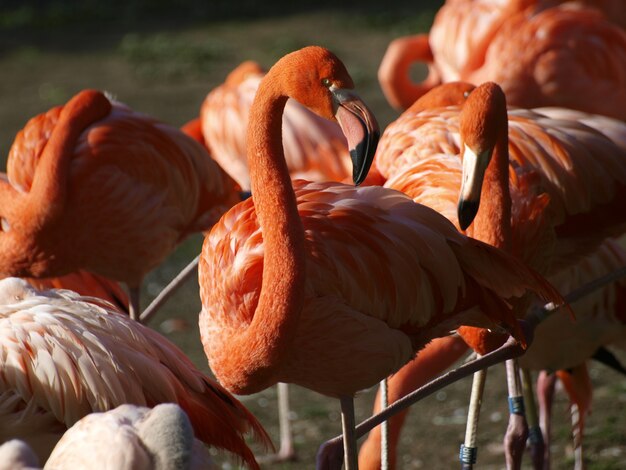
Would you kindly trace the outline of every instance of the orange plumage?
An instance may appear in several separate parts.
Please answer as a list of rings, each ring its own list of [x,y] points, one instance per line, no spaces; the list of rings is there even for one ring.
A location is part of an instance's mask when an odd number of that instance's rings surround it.
[[[55,289],[63,289],[70,290],[86,297],[93,297],[107,301],[123,312],[128,312],[128,296],[118,282],[84,271],[78,271],[60,277],[52,278],[26,278],[26,281],[35,287],[40,290]]]
[[[181,240],[191,233],[209,228],[225,210],[240,200],[234,183],[208,155],[205,149],[177,129],[135,112],[95,91],[83,91],[62,107],[57,107],[32,119],[17,136],[9,154],[7,181],[0,181],[1,212],[4,229],[0,235],[0,273],[4,276],[11,275],[37,277],[59,276],[82,268],[126,283],[131,287],[138,288],[144,275],[159,264]]]
[[[206,144],[212,156],[237,182],[245,190],[249,190],[250,184],[246,154],[246,130],[251,106],[264,72],[260,65],[252,61],[246,61],[233,70],[222,85],[218,86],[209,93],[202,104],[200,115],[200,123]],[[321,118],[293,100],[289,100],[283,114],[283,143],[285,150],[285,156],[290,173],[294,179],[300,178],[312,181],[342,181],[350,175],[349,167],[350,159],[344,136],[337,124]]]
[[[368,148],[368,144],[358,140],[374,121],[364,104],[344,90],[353,86],[341,62],[322,48],[307,48],[284,57],[266,76],[258,91],[251,112],[248,147],[253,199],[239,204],[226,213],[205,239],[199,270],[203,308],[199,322],[205,352],[218,379],[235,393],[252,393],[280,381],[297,383],[331,396],[348,395],[373,384],[401,366],[428,341],[464,323],[485,325],[504,322],[512,331],[519,332],[507,301],[532,290],[545,297],[559,298],[555,291],[543,280],[514,259],[478,241],[463,237],[447,220],[429,208],[415,204],[404,194],[379,187],[356,188],[340,184],[294,182],[294,194],[280,146],[280,113],[289,95],[332,120],[334,113],[333,92],[354,104],[349,110],[361,123],[341,124],[354,148]]]
[[[541,0],[513,0],[506,2],[496,2],[489,0],[454,0],[446,2],[437,14],[429,35],[398,39],[390,45],[379,70],[379,81],[390,103],[397,108],[405,109],[417,98],[438,83],[461,80],[477,84],[487,81],[497,82],[505,91],[509,104],[530,107],[554,105],[626,119],[626,32],[608,21],[620,15],[605,17],[597,7],[612,15],[614,10],[624,10],[619,1],[598,3],[587,1],[584,7],[575,2],[564,2],[556,7],[553,2]],[[420,61],[427,63],[430,70],[429,78],[421,84],[412,83],[408,77],[409,65]]]

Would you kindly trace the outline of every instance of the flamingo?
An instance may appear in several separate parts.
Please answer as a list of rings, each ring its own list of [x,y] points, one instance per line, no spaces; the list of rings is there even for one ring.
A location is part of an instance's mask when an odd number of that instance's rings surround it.
[[[234,178],[244,191],[250,190],[250,180],[246,158],[246,129],[253,100],[264,74],[263,68],[255,61],[244,61],[229,74],[224,83],[211,91],[202,103],[199,121],[206,144],[213,158]],[[289,171],[294,179],[299,178],[314,181],[341,181],[350,176],[349,165],[350,160],[344,135],[337,123],[321,118],[293,100],[288,100],[283,116],[283,143]]]
[[[470,95],[461,115],[461,107],[452,107],[405,113],[384,132],[375,161],[383,177],[389,177],[386,186],[405,192],[418,202],[432,206],[462,228],[467,228],[477,210],[477,192],[466,183],[461,190],[462,181],[472,182],[471,176],[463,181],[461,165],[458,155],[462,147],[467,152],[474,148],[489,150],[478,159],[486,180],[481,198],[485,203],[467,233],[511,250],[543,273],[554,273],[597,245],[608,234],[624,229],[624,217],[618,212],[611,214],[611,208],[617,209],[624,194],[626,162],[623,158],[626,125],[614,120],[561,109],[541,109],[534,113],[522,110],[509,110],[509,144],[501,140],[490,146],[477,137],[481,133],[502,139],[506,137],[507,124],[496,124],[506,119],[505,97],[499,100],[501,110],[484,116],[487,107],[477,110],[470,107],[485,96],[485,91],[499,89],[493,84],[484,84]],[[491,335],[461,327],[461,332],[474,348],[484,352],[496,346]],[[459,352],[444,352],[438,355],[443,370],[459,357]],[[573,232],[576,225],[573,221],[595,220],[594,230]],[[396,381],[402,387],[412,373],[406,370]],[[613,168],[612,180],[603,181],[606,172],[600,165]],[[474,203],[460,202],[457,220],[457,201],[460,193]],[[476,123],[488,123],[472,136],[470,131]],[[416,382],[428,378],[415,369]],[[461,85],[452,83],[441,87],[453,89]],[[469,116],[468,124],[462,124],[463,116]],[[496,147],[488,165],[490,149]],[[603,129],[613,140],[596,130]],[[591,164],[586,160],[597,157],[597,161]],[[605,185],[602,190],[593,190],[601,184]],[[367,450],[363,454],[374,455],[373,451]],[[509,170],[509,154],[513,162]],[[579,191],[571,191],[578,184]],[[482,182],[482,175],[475,180]],[[469,209],[469,217],[463,215]]]
[[[30,120],[16,138],[7,161],[7,180],[0,181],[2,231],[0,235],[0,276],[52,277],[83,269],[126,283],[129,287],[131,315],[138,313],[140,284],[145,274],[159,264],[186,235],[211,226],[224,211],[240,199],[234,183],[208,155],[205,149],[178,130],[134,111],[119,103],[111,101],[98,91],[87,90],[75,95],[64,107],[57,107]]]
[[[543,0],[512,0],[504,2],[489,0],[458,0],[447,2],[437,14],[429,35],[420,35],[396,39],[389,46],[381,63],[378,74],[381,87],[391,105],[399,109],[405,109],[430,88],[439,83],[461,80],[477,84],[489,81],[497,82],[504,90],[509,104],[526,107],[561,106],[626,120],[626,31],[611,23],[597,8],[602,8],[610,15],[615,9],[624,10],[620,1],[585,2],[585,6],[565,4],[553,6],[555,2]],[[423,83],[412,83],[408,76],[410,65],[420,61],[428,64],[429,76]]]
[[[234,178],[244,191],[250,191],[250,180],[246,155],[246,128],[251,105],[261,80],[266,72],[257,62],[249,60],[242,63],[229,73],[224,83],[212,90],[206,97],[201,107],[200,117],[186,124],[180,129],[207,147],[210,153],[225,171]],[[347,181],[350,177],[348,148],[343,134],[338,124],[319,117],[297,102],[289,99],[283,115],[283,142],[288,168],[292,178],[316,181]],[[278,384],[279,418],[281,442],[278,454],[271,459],[278,461],[292,460],[296,457],[289,417],[288,384]],[[368,175],[366,184],[383,184],[374,172]]]
[[[54,448],[44,468],[62,468],[85,469],[93,468],[93,462],[98,461],[98,468],[114,470],[167,469],[200,469],[216,468],[212,463],[208,451],[200,441],[194,438],[193,429],[185,412],[177,405],[169,403],[150,408],[132,405],[122,405],[110,411],[90,414],[81,419],[66,432]]]
[[[0,411],[1,418],[0,440],[21,439],[31,446],[41,461],[45,461],[54,446],[66,429],[91,412],[105,411],[127,404],[152,407],[160,403],[177,402],[189,416],[197,437],[207,444],[233,453],[251,468],[259,468],[243,437],[249,433],[265,445],[271,445],[267,434],[254,417],[218,383],[201,373],[178,348],[156,332],[121,314],[108,303],[63,290],[38,291],[22,279],[8,278],[0,281]]]
[[[341,400],[346,433],[350,425],[353,393],[374,384],[407,362],[431,338],[443,335],[462,324],[503,325],[519,337],[519,324],[507,322],[514,315],[508,302],[530,292],[559,300],[559,296],[546,282],[515,259],[483,243],[463,236],[444,218],[431,209],[414,203],[405,194],[380,187],[357,188],[339,183],[295,181],[292,186],[281,145],[281,113],[289,97],[299,101],[323,117],[340,122],[351,150],[354,183],[361,184],[373,157],[378,128],[371,112],[352,90],[353,83],[342,62],[328,50],[313,45],[282,57],[268,72],[261,83],[250,112],[247,142],[252,198],[229,209],[205,238],[198,268],[202,309],[199,320],[203,349],[218,380],[234,394],[252,394],[280,381],[295,383]],[[356,448],[350,439],[345,462],[352,469],[356,463]]]
[[[144,470],[177,468],[195,470],[216,468],[212,461],[206,448],[199,440],[194,438],[192,426],[185,412],[176,404],[168,403],[150,408],[132,405],[122,405],[110,411],[90,414],[81,419],[65,432],[54,448],[43,469],[93,469],[94,462],[98,462],[98,468],[105,470]],[[13,439],[0,446],[0,460],[11,470],[41,469],[38,460],[32,449],[23,441]]]

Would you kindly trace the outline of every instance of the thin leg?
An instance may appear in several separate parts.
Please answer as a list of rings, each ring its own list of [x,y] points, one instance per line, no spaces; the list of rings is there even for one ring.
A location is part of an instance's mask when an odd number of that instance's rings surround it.
[[[406,396],[396,401],[385,410],[359,424],[356,430],[356,436],[361,437],[386,420],[397,414],[423,398],[460,379],[480,370],[491,366],[502,361],[521,356],[526,351],[513,337],[509,337],[502,346],[476,360],[468,362],[454,370],[440,376]],[[342,453],[342,446],[343,436],[338,436],[323,443],[318,451],[316,459],[316,469],[323,470],[337,468],[336,464]],[[534,308],[526,316],[521,324],[528,347],[532,344],[534,332],[538,324],[563,306],[550,303],[541,308]],[[626,266],[598,279],[582,286],[563,297],[567,303],[572,303],[590,293],[626,275]]]
[[[529,448],[534,470],[543,470],[544,464],[545,447],[537,413],[537,408],[532,388],[532,378],[529,369],[522,369],[522,384],[524,399],[526,407],[526,414],[529,430]]]
[[[459,457],[461,461],[461,470],[471,470],[476,462],[477,452],[476,441],[477,429],[485,382],[486,380],[487,368],[474,373],[473,378],[467,423],[464,443],[461,447]]]
[[[591,406],[593,391],[586,364],[584,362],[568,371],[562,370],[556,373],[569,397],[571,404],[572,431],[573,433],[575,466],[575,470],[581,470],[585,468],[585,464],[583,459],[582,442],[585,418]]]
[[[574,448],[574,470],[585,470],[585,466],[583,452],[582,444],[581,415],[579,407],[576,403],[572,403],[570,408],[572,423],[572,428]]]
[[[381,425],[381,470],[389,470],[389,421],[384,421]],[[381,399],[381,408],[383,409],[387,408],[388,404],[388,382],[386,378],[381,381],[380,385]]]
[[[504,441],[505,450],[506,466],[507,470],[517,470],[521,469],[521,463],[528,435],[528,426],[526,422],[524,406],[519,373],[519,366],[516,360],[506,360],[507,381],[509,392],[509,404],[510,418]]]
[[[280,448],[276,459],[280,461],[295,460],[295,451],[293,445],[293,436],[290,418],[289,391],[288,384],[284,383],[278,383],[277,389],[279,421],[280,439]]]
[[[545,448],[544,461],[544,470],[550,470],[550,452],[551,430],[551,414],[555,387],[557,378],[555,374],[549,374],[545,371],[541,371],[538,376],[536,385],[539,408],[539,421],[544,439]]]
[[[346,470],[358,470],[357,445],[355,430],[355,423],[354,404],[353,397],[342,396],[340,399],[341,407],[343,437],[344,449],[344,461]]]
[[[262,456],[256,459],[259,463],[268,464],[274,464],[279,462],[294,461],[298,459],[293,445],[293,434],[290,420],[289,389],[288,384],[279,382],[277,385],[278,415],[279,421],[280,447],[277,453]],[[341,456],[339,456],[339,462],[341,462]],[[340,463],[337,467],[341,467]]]
[[[383,411],[359,424],[356,429],[356,438],[362,437],[374,428],[406,408],[425,397],[462,378],[510,358],[517,357],[524,353],[524,350],[514,338],[511,337],[500,347],[476,360],[470,361],[449,372],[439,376],[430,382],[393,403]],[[332,470],[340,468],[343,451],[343,436],[338,436],[323,443],[318,450],[316,461],[316,470]],[[532,329],[525,332],[527,338],[531,337]],[[527,322],[521,326],[529,325],[530,329],[534,327],[533,323]]]
[[[140,318],[142,323],[147,323],[149,320],[168,299],[190,278],[193,273],[197,272],[197,268],[199,261],[199,255],[187,265],[157,296],[141,314]]]
[[[418,353],[416,357],[387,379],[388,387],[388,402],[391,404],[440,375],[462,357],[466,352],[468,348],[465,342],[457,335],[449,336],[435,339],[428,344]],[[381,446],[382,434],[381,426],[377,426],[369,432],[367,439],[360,445],[359,458],[359,468],[363,470],[380,470],[382,464],[381,459]],[[408,408],[391,417],[387,422],[389,427],[389,466],[390,470],[397,468],[397,449],[404,421],[407,415]],[[374,405],[373,415],[381,411],[381,394],[379,389]]]
[[[140,307],[140,287],[134,287],[128,286],[129,294],[129,314],[131,319],[135,320],[140,321],[139,317]]]

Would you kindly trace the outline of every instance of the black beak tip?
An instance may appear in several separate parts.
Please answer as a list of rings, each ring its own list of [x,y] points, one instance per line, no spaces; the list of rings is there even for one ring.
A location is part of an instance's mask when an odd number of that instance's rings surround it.
[[[477,201],[460,200],[458,206],[457,212],[459,223],[461,230],[465,231],[472,223],[478,211],[479,207],[479,202]]]
[[[355,148],[350,150],[350,155],[353,166],[353,181],[356,186],[360,185],[366,178],[371,167],[380,136],[379,131],[374,131],[368,135],[368,137],[359,143]]]

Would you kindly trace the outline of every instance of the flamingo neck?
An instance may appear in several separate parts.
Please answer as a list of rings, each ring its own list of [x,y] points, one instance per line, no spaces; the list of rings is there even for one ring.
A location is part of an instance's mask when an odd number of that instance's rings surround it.
[[[509,186],[508,138],[505,126],[505,130],[497,141],[491,161],[485,173],[479,211],[473,223],[474,227],[472,235],[475,238],[509,252],[511,251],[511,198]]]
[[[250,112],[247,140],[248,144],[248,157],[252,196],[263,239],[264,251],[263,277],[259,299],[251,324],[239,339],[244,342],[247,353],[246,375],[227,385],[237,393],[249,393],[266,387],[276,382],[275,371],[292,343],[304,301],[305,263],[304,230],[297,209],[296,200],[284,156],[282,144],[282,113],[288,98],[280,87],[280,73],[274,68],[269,72],[259,88]]]
[[[428,41],[428,35],[418,35],[406,39],[401,48],[388,59],[384,60],[379,71],[379,80],[384,93],[390,103],[397,109],[406,110],[418,99],[441,82],[440,78],[433,65],[433,58]],[[418,84],[411,79],[411,67],[418,62],[429,64],[429,73],[426,79]]]
[[[41,226],[49,220],[60,214],[63,210],[67,194],[67,182],[69,175],[69,167],[77,140],[85,129],[94,122],[103,118],[110,113],[111,105],[107,98],[101,92],[93,90],[86,90],[73,97],[65,106],[39,160],[29,195],[29,202],[32,208],[31,215],[34,225]]]

